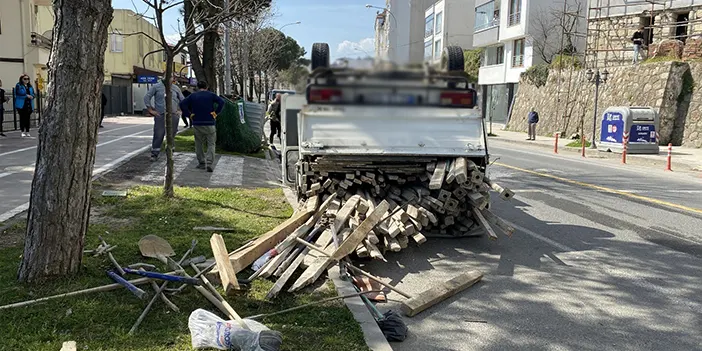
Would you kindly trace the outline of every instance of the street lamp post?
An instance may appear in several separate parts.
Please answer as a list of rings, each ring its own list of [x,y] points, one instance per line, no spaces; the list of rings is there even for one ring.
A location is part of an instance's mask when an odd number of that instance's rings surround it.
[[[294,25],[298,25],[302,23],[301,21],[295,21],[297,22],[292,22],[284,25],[279,28],[278,31],[283,31],[281,30],[287,26]]]
[[[590,148],[592,149],[596,149],[596,130],[598,115],[598,108],[599,88],[600,84],[607,82],[609,72],[605,68],[601,73],[598,68],[594,73],[591,68],[586,71],[586,76],[587,80],[595,85],[595,93],[594,110],[593,121],[592,142]]]

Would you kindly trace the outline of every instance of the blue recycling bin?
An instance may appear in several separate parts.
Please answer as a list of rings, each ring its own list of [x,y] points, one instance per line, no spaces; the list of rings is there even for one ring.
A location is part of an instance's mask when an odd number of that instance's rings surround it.
[[[600,142],[598,146],[598,150],[612,152],[622,152],[625,132],[628,136],[627,152],[633,154],[659,154],[658,139],[659,117],[655,109],[648,107],[629,107],[617,106],[606,109],[602,115],[601,126]]]

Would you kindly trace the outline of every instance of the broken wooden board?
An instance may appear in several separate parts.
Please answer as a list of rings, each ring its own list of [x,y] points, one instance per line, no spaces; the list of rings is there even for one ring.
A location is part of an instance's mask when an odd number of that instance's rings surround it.
[[[498,238],[492,227],[483,215],[478,209],[474,208],[472,210],[474,217],[483,228],[484,228],[490,239],[495,240]]]
[[[495,225],[507,235],[511,237],[515,230],[511,225],[507,224],[504,220],[497,216],[487,209],[481,210],[481,212],[487,220],[491,223]]]
[[[308,248],[304,248],[302,252],[295,259],[280,277],[268,293],[266,297],[269,300],[277,296],[287,282],[293,274],[298,268],[304,259],[309,250]]]
[[[404,314],[410,318],[442,301],[460,292],[473,285],[482,279],[483,273],[477,270],[473,270],[455,277],[445,282],[435,286],[403,302],[401,308]]]
[[[291,217],[273,229],[255,239],[248,247],[232,254],[229,258],[233,266],[240,270],[250,265],[257,259],[273,248],[304,223],[312,216],[316,208],[312,209],[308,207]],[[308,203],[317,201],[308,201]]]
[[[107,197],[126,197],[127,195],[127,191],[125,190],[105,190],[104,192],[103,190],[102,196]]]
[[[297,291],[314,282],[325,272],[330,265],[334,263],[332,259],[328,257],[317,257],[295,282],[292,286],[288,291],[291,292]],[[324,250],[323,248],[324,253],[328,255],[333,254],[335,249],[334,245],[328,245]]]
[[[443,184],[446,171],[446,161],[440,161],[436,163],[436,167],[433,172],[429,185],[429,189],[434,190],[441,189]]]
[[[367,235],[380,221],[383,215],[388,211],[389,205],[386,201],[382,201],[371,213],[354,231],[337,249],[332,256],[333,260],[337,261],[353,252],[358,245]]]
[[[211,247],[213,252],[222,285],[227,295],[232,295],[234,291],[239,290],[239,286],[235,269],[230,261],[224,240],[220,234],[213,234],[210,240]]]
[[[345,226],[346,222],[348,221],[359,202],[361,197],[357,195],[353,195],[349,200],[348,199],[337,213],[334,222],[334,229],[339,232],[343,226]]]
[[[325,229],[319,237],[315,242],[315,245],[319,247],[324,248],[332,242],[332,233],[330,229]],[[303,261],[301,265],[302,268],[306,268],[310,266],[314,260],[315,260],[322,255],[314,250],[310,250],[307,254]]]

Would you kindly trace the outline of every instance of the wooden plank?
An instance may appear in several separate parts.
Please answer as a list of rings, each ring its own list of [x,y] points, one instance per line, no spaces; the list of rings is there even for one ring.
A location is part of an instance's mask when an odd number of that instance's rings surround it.
[[[215,259],[221,282],[226,294],[229,295],[233,294],[237,290],[239,290],[239,286],[235,271],[230,261],[224,240],[220,234],[213,234],[211,237],[210,242],[213,254]]]
[[[277,296],[287,282],[296,270],[298,269],[309,249],[305,248],[298,256],[290,265],[280,277],[268,293],[265,299],[271,299]]]
[[[308,233],[312,229],[325,213],[326,209],[330,206],[331,202],[335,200],[337,196],[337,193],[333,193],[326,201],[320,205],[315,214],[311,217],[302,225],[289,235],[280,243],[275,247],[278,252],[280,252],[284,250],[288,247],[295,244],[295,237],[302,237]]]
[[[297,291],[312,283],[318,279],[322,273],[326,271],[329,266],[335,262],[327,256],[323,256],[314,260],[310,265],[294,283],[288,291],[291,292]],[[335,251],[334,245],[329,245],[322,251],[327,255],[331,255]]]
[[[367,239],[366,238],[363,242],[363,243],[368,251],[370,256],[372,259],[376,259],[384,261],[386,261],[384,257],[376,245],[372,243]]]
[[[334,221],[334,227],[338,232],[344,227],[361,199],[361,196],[355,195],[348,200],[346,202],[338,212]]]
[[[396,238],[402,250],[407,248],[409,243],[409,239],[408,236],[404,235],[400,235],[396,237]]]
[[[453,161],[449,160],[448,162],[447,160],[448,165],[448,169],[446,177],[446,183],[450,184],[454,182],[455,178],[455,161]]]
[[[460,292],[473,285],[482,279],[483,273],[477,270],[473,270],[457,276],[445,282],[435,286],[423,292],[418,295],[403,302],[401,308],[405,315],[412,317],[438,303]]]
[[[275,271],[290,254],[293,250],[294,246],[288,246],[287,248],[271,259],[260,274],[259,276],[262,278],[266,278],[272,276]]]
[[[384,243],[385,247],[391,251],[396,252],[397,252],[401,251],[401,247],[398,241],[395,237],[388,236],[384,236]]]
[[[419,232],[416,233],[411,236],[411,238],[418,244],[416,245],[420,245],[427,241],[426,237],[421,233]]]
[[[331,229],[325,229],[319,237],[315,242],[316,246],[324,248],[332,242],[332,233]],[[301,265],[301,267],[306,268],[310,266],[314,260],[322,256],[317,252],[312,250],[308,252]]]
[[[474,208],[472,210],[474,217],[482,227],[483,227],[490,238],[490,239],[495,240],[498,238],[492,227],[483,215],[478,209]]]
[[[446,171],[446,161],[438,161],[430,181],[429,189],[434,190],[441,189],[443,184]]]
[[[281,242],[296,229],[306,222],[312,215],[316,209],[306,208],[285,221],[271,230],[255,239],[247,248],[236,252],[229,256],[230,261],[232,265],[237,273],[252,264],[257,259]],[[308,201],[309,204],[317,201]]]
[[[516,229],[508,224],[502,219],[487,209],[480,211],[488,221],[496,226],[501,230],[508,236],[511,237],[515,230]]]
[[[359,226],[337,249],[332,256],[333,260],[337,261],[351,253],[356,247],[378,223],[382,219],[382,215],[388,210],[389,206],[387,202],[383,201],[373,211]]]
[[[462,157],[459,157],[455,159],[454,173],[456,181],[458,184],[462,184],[468,181],[468,168],[467,164],[466,159]]]
[[[496,183],[492,182],[489,178],[485,177],[484,176],[483,180],[490,188],[499,193],[500,197],[501,198],[506,201],[510,201],[513,196],[514,198],[514,192],[508,189],[502,187]]]

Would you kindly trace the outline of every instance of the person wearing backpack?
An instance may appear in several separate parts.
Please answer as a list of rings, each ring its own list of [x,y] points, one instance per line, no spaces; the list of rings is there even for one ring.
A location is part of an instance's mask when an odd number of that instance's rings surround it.
[[[536,126],[539,121],[539,117],[538,112],[536,112],[534,108],[532,108],[528,115],[528,140],[534,141],[536,137]]]
[[[15,87],[15,108],[18,112],[20,119],[20,128],[22,137],[29,137],[31,136],[29,132],[30,129],[31,115],[34,109],[34,104],[35,92],[30,82],[30,78],[27,74],[20,75],[19,81]]]

